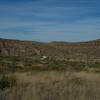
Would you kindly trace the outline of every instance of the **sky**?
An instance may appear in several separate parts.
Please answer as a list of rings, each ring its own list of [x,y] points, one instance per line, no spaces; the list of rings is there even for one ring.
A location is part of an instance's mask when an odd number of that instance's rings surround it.
[[[100,0],[0,0],[0,38],[18,39],[23,40],[44,41],[42,42],[57,41],[85,41],[89,40],[100,39]]]

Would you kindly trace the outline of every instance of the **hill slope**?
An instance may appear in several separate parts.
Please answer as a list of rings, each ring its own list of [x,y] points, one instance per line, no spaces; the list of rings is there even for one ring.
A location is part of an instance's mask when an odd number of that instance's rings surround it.
[[[29,41],[10,40],[8,40],[10,39],[0,39],[0,70],[5,70],[12,69],[10,70],[23,69],[27,69],[25,70],[34,69],[61,69],[59,70],[69,68],[79,69],[88,67],[93,68],[99,68],[100,64],[100,40],[97,40],[85,42],[73,42],[75,43],[67,42],[56,42],[44,43]]]
[[[0,55],[7,56],[26,56],[30,57],[38,55],[39,56],[43,55],[52,56],[61,56],[76,55],[80,55],[82,54],[97,57],[97,56],[100,57],[100,40],[97,40],[85,42],[78,42],[74,43],[66,42],[55,42],[47,43],[43,43],[28,41],[11,40],[7,39],[0,39]]]

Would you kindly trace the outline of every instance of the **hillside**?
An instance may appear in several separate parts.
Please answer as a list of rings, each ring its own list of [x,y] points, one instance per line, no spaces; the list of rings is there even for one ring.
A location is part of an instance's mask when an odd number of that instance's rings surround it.
[[[34,66],[36,69],[41,67],[42,69],[46,68],[46,69],[50,67],[50,70],[51,68],[57,66],[54,69],[58,68],[63,69],[62,65],[63,67],[64,65],[64,69],[70,66],[74,66],[75,69],[75,65],[78,66],[91,66],[95,67],[94,66],[98,67],[100,62],[100,40],[96,40],[84,42],[56,42],[44,43],[29,41],[9,40],[11,39],[0,39],[0,65],[2,69],[6,66],[8,69],[8,65],[10,69],[12,65],[14,67],[15,66],[23,68],[27,68],[28,69],[31,65],[32,70]]]
[[[100,40],[97,40],[85,42],[71,42],[73,43],[69,42],[56,42],[44,43],[29,41],[22,41],[16,40],[4,39],[0,39],[0,55],[7,56],[25,56],[32,57],[37,55],[39,56],[43,55],[52,56],[68,56],[69,54],[72,55],[70,54],[76,55],[78,52],[78,56],[79,54],[83,54],[85,55],[90,54],[90,56],[95,56],[93,57],[98,56],[99,58],[100,54],[99,52],[100,48]]]

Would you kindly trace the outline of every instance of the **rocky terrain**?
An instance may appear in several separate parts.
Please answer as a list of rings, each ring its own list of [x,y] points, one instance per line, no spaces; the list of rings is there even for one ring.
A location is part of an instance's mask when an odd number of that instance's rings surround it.
[[[29,41],[22,41],[16,40],[4,39],[0,39],[0,56],[25,56],[23,57],[29,56],[27,57],[41,56],[45,55],[46,56],[57,56],[61,57],[60,56],[68,58],[68,56],[81,56],[82,58],[82,54],[85,58],[85,56],[90,55],[92,57],[100,57],[100,40],[96,40],[92,41],[84,42],[57,42],[44,43]]]
[[[32,66],[32,69],[35,65],[35,68],[45,67],[46,69],[52,66],[56,67],[57,68],[64,68],[62,67],[59,66],[64,66],[65,69],[66,68],[65,66],[85,66],[85,67],[90,66],[90,67],[93,66],[93,67],[96,66],[95,68],[99,67],[100,63],[100,40],[96,40],[84,42],[53,42],[45,43],[30,41],[11,40],[9,40],[11,39],[0,39],[0,66],[3,66],[0,68],[4,68],[6,66],[11,68],[11,66],[15,66],[23,68],[23,67],[27,67]]]

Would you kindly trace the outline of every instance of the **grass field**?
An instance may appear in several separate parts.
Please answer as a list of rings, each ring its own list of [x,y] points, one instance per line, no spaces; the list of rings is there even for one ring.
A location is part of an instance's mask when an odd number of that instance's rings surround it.
[[[7,74],[6,76],[16,78],[16,84],[13,85],[13,86],[5,88],[2,90],[0,90],[0,100],[100,100],[100,74],[98,73],[81,72],[75,72],[57,71],[34,71],[30,72],[25,72],[17,73],[19,72]]]

